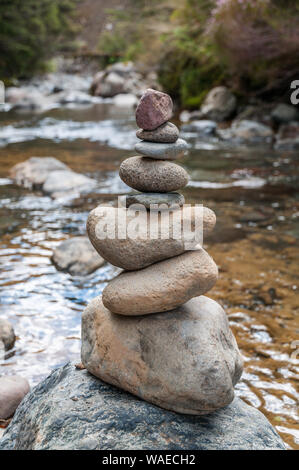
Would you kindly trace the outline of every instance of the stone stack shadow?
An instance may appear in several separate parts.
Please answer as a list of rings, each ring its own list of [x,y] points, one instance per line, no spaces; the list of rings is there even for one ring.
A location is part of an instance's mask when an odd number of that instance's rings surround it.
[[[148,89],[142,97],[136,110],[137,136],[141,141],[134,146],[140,156],[128,158],[120,166],[120,177],[129,186],[139,192],[126,196],[126,207],[97,207],[88,216],[87,231],[92,244],[103,258],[125,270],[105,286],[102,297],[98,297],[89,304],[82,316],[82,362],[89,372],[103,380],[164,408],[181,413],[194,414],[207,414],[227,405],[234,399],[234,386],[242,374],[242,360],[234,337],[229,327],[225,312],[218,303],[203,295],[211,289],[217,280],[218,272],[217,266],[207,252],[200,246],[195,250],[186,250],[186,243],[198,216],[202,221],[203,236],[212,231],[216,221],[215,214],[210,209],[203,207],[192,210],[187,216],[183,213],[184,197],[176,191],[188,184],[188,173],[174,161],[184,154],[188,144],[180,138],[178,128],[168,120],[172,117],[172,100],[167,94]],[[137,205],[145,205],[144,217],[145,235],[131,238],[119,237],[120,216],[125,215],[127,230],[136,214],[130,208]],[[189,217],[190,231],[180,239],[174,238],[175,229],[184,217]],[[104,237],[104,217],[113,221],[116,237]],[[163,211],[169,211],[170,237],[163,239]],[[158,237],[153,239],[147,224],[149,220],[149,209],[158,211],[157,218],[151,221],[151,230],[157,228]]]

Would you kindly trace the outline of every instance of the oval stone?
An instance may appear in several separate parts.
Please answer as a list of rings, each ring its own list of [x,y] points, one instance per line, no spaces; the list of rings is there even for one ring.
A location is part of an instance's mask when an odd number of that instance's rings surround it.
[[[194,231],[196,227],[198,237],[205,236],[212,231],[216,222],[216,217],[213,211],[205,207],[194,207],[189,213],[179,209],[152,217],[146,209],[136,217],[134,212],[125,208],[117,208],[106,206],[99,206],[89,213],[87,224],[87,230],[90,241],[102,258],[114,265],[127,270],[137,270],[166,259],[185,253],[194,239]],[[190,230],[187,226],[183,232],[184,222],[191,219]],[[134,220],[139,224],[139,231],[135,232],[133,224]],[[169,234],[168,238],[163,238],[166,232],[166,227]],[[119,232],[125,227],[125,233]],[[108,223],[112,226],[107,230]]]
[[[188,174],[184,168],[172,162],[152,159],[139,156],[135,156],[124,160],[120,166],[119,174],[121,179],[129,186],[132,188],[142,192],[154,192],[161,193],[175,191],[187,185],[189,179]]]
[[[142,193],[130,194],[126,195],[126,207],[130,207],[133,204],[141,204],[148,209],[152,208],[153,211],[154,209],[153,205],[161,205],[161,204],[165,205],[169,208],[174,205],[182,206],[185,202],[185,198],[182,194],[173,192],[167,193]]]
[[[113,314],[103,306],[100,296],[92,300],[82,315],[82,341],[81,360],[88,371],[106,382],[110,383],[161,407],[180,413],[200,415],[210,413],[229,404],[234,398],[234,386],[238,381],[242,372],[242,359],[224,311],[218,303],[204,296],[200,296],[167,313],[157,313],[150,316],[141,316],[137,319]]]
[[[153,131],[147,131],[143,129],[139,129],[136,133],[136,135],[139,139],[151,142],[162,143],[172,143],[176,142],[179,136],[179,130],[174,124],[170,122],[166,122]]]
[[[165,144],[167,143],[156,143],[143,141],[136,144],[135,147],[136,152],[148,157],[155,159],[168,160],[173,160],[177,159],[185,154],[188,148],[188,145],[185,140],[181,139],[177,139],[176,143]]]
[[[151,130],[155,129],[170,119],[172,115],[173,103],[171,97],[167,94],[151,89],[147,89],[141,98],[139,103],[136,109],[136,119],[137,125],[141,128],[145,130]]]
[[[138,271],[128,272],[122,273],[112,280],[105,288],[103,292],[103,302],[104,306],[114,313],[125,315],[142,315],[170,310],[179,306],[196,296],[201,295],[211,289],[216,282],[218,275],[218,269],[212,258],[208,254],[203,248],[193,251],[189,251],[177,256],[154,264]]]

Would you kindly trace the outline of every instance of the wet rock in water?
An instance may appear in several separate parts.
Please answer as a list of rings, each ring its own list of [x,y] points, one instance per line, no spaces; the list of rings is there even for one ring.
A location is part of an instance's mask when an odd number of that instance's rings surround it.
[[[218,273],[218,269],[212,258],[202,249],[186,252],[178,256],[158,262],[141,270],[122,273],[109,282],[103,291],[103,303],[111,312],[129,316],[144,315],[152,313],[168,311],[181,305],[192,298],[203,294],[212,288],[217,281]]]
[[[271,143],[274,135],[272,130],[270,127],[258,122],[249,120],[237,120],[232,123],[231,128],[225,129],[220,129],[218,128],[217,132],[218,136],[225,140],[229,140],[238,142],[253,143]]]
[[[235,95],[227,88],[223,86],[219,86],[214,88],[209,92],[202,105],[200,110],[202,117],[216,121],[223,121],[231,117],[236,110],[237,102]]]
[[[200,135],[211,135],[215,134],[215,131],[217,127],[217,123],[214,121],[210,120],[206,120],[202,119],[204,120],[195,120],[187,124],[184,124],[180,129],[184,132],[192,132],[196,133]]]
[[[179,136],[179,130],[174,124],[170,122],[166,122],[154,130],[150,131],[145,131],[147,130],[140,129],[136,132],[136,136],[140,139],[150,142],[163,143],[172,143],[176,142]]]
[[[18,406],[25,396],[30,390],[29,384],[27,380],[19,376],[0,376],[0,419],[6,419],[12,416]]]
[[[271,114],[271,117],[278,123],[290,123],[288,122],[299,120],[299,113],[298,109],[294,106],[287,104],[283,103],[279,103],[273,110]]]
[[[54,197],[65,196],[69,196],[71,192],[78,193],[88,191],[96,186],[96,181],[83,175],[73,172],[69,167],[53,157],[32,157],[27,160],[14,166],[10,171],[10,175],[17,185],[24,186],[25,188],[42,189],[42,191]]]
[[[2,341],[3,344],[6,351],[12,349],[14,345],[16,338],[13,327],[12,326],[8,321],[0,318],[0,342]]]
[[[87,237],[73,237],[61,243],[54,251],[51,260],[58,270],[65,271],[73,275],[86,275],[91,273],[103,265],[105,261],[99,255],[95,250]]]
[[[299,149],[299,122],[291,122],[291,123],[280,126],[275,145],[275,149],[280,150],[294,150]]]
[[[173,160],[177,159],[186,153],[188,146],[185,140],[181,139],[177,139],[175,143],[155,143],[143,141],[136,144],[135,147],[136,152],[140,153],[141,155],[155,159],[162,160]]]
[[[96,186],[96,181],[84,175],[76,173],[68,169],[69,170],[59,170],[51,172],[47,178],[42,188],[43,191],[47,194],[49,194],[54,197],[58,197],[62,196],[67,195],[70,191],[76,193],[87,192]]]
[[[262,413],[237,398],[228,406],[206,416],[194,416],[168,411],[139,399],[90,375],[86,370],[77,370],[73,364],[69,364],[52,372],[50,376],[36,386],[26,397],[18,409],[0,442],[0,450],[120,450],[191,450],[250,450],[285,449],[284,443]]]
[[[152,192],[163,193],[175,191],[186,186],[189,179],[188,173],[181,166],[169,161],[159,160],[138,156],[127,158],[122,163],[119,172],[120,178],[129,186],[141,192]]]
[[[40,189],[43,185],[51,172],[59,170],[68,170],[68,168],[65,164],[53,157],[32,157],[27,160],[21,163],[17,164],[12,168],[10,172],[10,176],[14,181],[18,185],[23,186],[26,188]]]
[[[141,129],[148,130],[153,130],[160,126],[164,123],[168,121],[172,116],[173,104],[172,100],[170,96],[164,93],[151,89],[147,89],[145,93],[143,94],[139,103],[136,110],[136,120],[137,124]]]
[[[171,208],[171,206],[177,206],[175,205],[183,206],[185,202],[185,198],[182,194],[173,192],[167,193],[140,193],[130,194],[126,195],[126,207],[130,207],[133,204],[140,204],[145,205],[143,206],[149,210],[152,205],[152,210],[154,209],[153,205],[159,204],[167,205],[167,207]]]
[[[136,96],[141,96],[144,91],[150,86],[157,87],[157,76],[153,73],[145,75],[138,72],[135,65],[131,62],[127,62],[125,63],[117,63],[110,65],[104,70],[97,73],[94,78],[91,87],[91,93],[96,96],[100,96],[106,98],[114,97],[119,94],[132,94]]]
[[[191,212],[185,213],[179,209],[175,210],[165,218],[161,215],[153,219],[146,210],[138,215],[139,231],[130,233],[130,228],[136,216],[135,211],[131,211],[124,208],[117,208],[100,206],[90,212],[87,223],[87,232],[92,245],[103,258],[114,265],[127,270],[138,270],[162,260],[182,254],[188,249],[188,244],[194,243],[194,231],[196,225],[197,237],[203,232],[204,236],[212,231],[216,222],[216,217],[213,211],[205,207],[192,208]],[[125,234],[118,233],[121,228],[125,228]],[[188,231],[186,221],[190,221],[190,228]],[[111,229],[107,230],[107,222],[111,224]],[[169,233],[169,237],[165,238],[166,228]],[[111,233],[116,236],[111,237]],[[179,234],[180,238],[175,236]]]
[[[101,297],[94,299],[85,310],[82,316],[82,344],[81,359],[86,368],[94,375],[105,381],[121,388],[159,406],[179,413],[194,414],[207,414],[227,405],[234,399],[234,386],[238,381],[242,373],[242,360],[234,337],[230,331],[226,314],[218,303],[204,296],[200,296],[193,299],[174,310],[149,316],[141,316],[138,320],[113,314],[103,306]]]

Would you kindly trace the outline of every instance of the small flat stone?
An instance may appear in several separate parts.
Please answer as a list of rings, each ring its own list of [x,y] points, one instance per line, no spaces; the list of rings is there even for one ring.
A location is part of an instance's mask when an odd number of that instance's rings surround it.
[[[141,270],[129,272],[123,272],[111,281],[104,289],[102,298],[104,306],[114,313],[131,316],[144,315],[152,313],[169,311],[183,304],[192,298],[203,294],[211,289],[216,282],[218,275],[218,270],[216,265],[213,260],[203,248],[193,251],[189,251],[175,257],[156,263]]]
[[[188,145],[185,140],[179,139],[174,143],[169,144],[161,143],[155,143],[143,141],[136,144],[135,147],[136,152],[148,157],[156,159],[167,160],[173,160],[177,159],[186,153],[187,149],[188,149]]]
[[[192,207],[191,211],[185,211],[178,208],[170,212],[166,217],[160,214],[156,217],[152,217],[148,211],[138,212],[138,224],[141,229],[136,232],[131,228],[136,216],[135,211],[124,208],[117,208],[100,205],[89,213],[87,224],[87,230],[90,241],[101,257],[110,263],[126,270],[137,270],[166,259],[182,254],[190,247],[190,243],[200,242],[199,238],[204,237],[212,231],[216,222],[216,217],[213,211],[205,207]],[[190,230],[188,227],[186,222],[190,222]],[[194,237],[195,229],[198,238]],[[120,228],[126,231],[120,233]],[[155,237],[151,236],[154,232]],[[166,238],[165,233],[169,234]]]
[[[104,307],[100,297],[93,299],[82,315],[82,362],[90,372],[104,381],[117,386],[163,408],[181,413],[198,415],[210,413],[229,404],[234,398],[234,386],[238,381],[242,372],[242,359],[235,339],[230,329],[225,312],[218,303],[205,296],[200,296],[171,311],[136,318],[114,315]]]
[[[139,193],[126,195],[126,207],[130,207],[130,205],[135,204],[141,204],[145,206],[149,210],[151,205],[156,204],[160,205],[161,204],[166,205],[169,207],[176,205],[183,206],[185,202],[185,198],[182,194],[173,192],[167,193]]]
[[[165,193],[177,190],[184,187],[188,182],[189,179],[188,174],[184,168],[172,162],[147,158],[139,156],[135,156],[124,160],[120,166],[119,174],[121,179],[129,186],[132,188],[142,192],[146,192]]]
[[[136,135],[139,139],[151,142],[162,143],[172,143],[176,142],[179,136],[179,130],[174,124],[170,122],[166,122],[153,131],[147,131],[140,128],[136,133]]]
[[[19,376],[2,376],[0,379],[0,419],[6,419],[12,416],[18,406],[24,397],[30,390],[30,386],[27,380]]]
[[[157,128],[170,119],[172,115],[173,103],[170,95],[148,88],[141,98],[136,110],[136,119],[137,125],[141,128],[145,130],[153,130]]]

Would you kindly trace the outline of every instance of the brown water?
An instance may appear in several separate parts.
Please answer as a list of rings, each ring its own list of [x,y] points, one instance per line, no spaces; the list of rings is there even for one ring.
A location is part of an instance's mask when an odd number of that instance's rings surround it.
[[[50,260],[52,250],[63,240],[72,235],[84,234],[88,211],[101,202],[109,200],[126,191],[126,187],[118,178],[117,168],[122,160],[133,154],[134,131],[133,112],[111,107],[108,103],[78,110],[59,109],[40,116],[5,113],[1,115],[0,146],[0,315],[13,323],[18,337],[14,350],[0,364],[0,373],[15,373],[26,376],[33,386],[52,370],[70,360],[80,361],[80,322],[81,312],[90,299],[98,295],[115,272],[113,267],[106,265],[87,277],[75,277],[56,271]],[[247,402],[261,410],[272,423],[290,448],[299,448],[298,403],[299,338],[298,333],[298,253],[299,216],[298,183],[299,178],[298,157],[295,153],[274,152],[269,148],[223,147],[216,141],[202,141],[189,133],[186,138],[192,145],[189,155],[182,161],[192,177],[190,185],[183,191],[188,203],[202,202],[216,212],[217,224],[214,232],[206,242],[206,248],[218,264],[220,272],[219,281],[208,295],[224,306],[245,361],[245,370],[241,381],[237,387],[237,394]],[[75,170],[91,176],[99,181],[99,190],[72,201],[55,201],[38,193],[16,187],[8,178],[9,169],[16,163],[33,156],[55,156]]]

